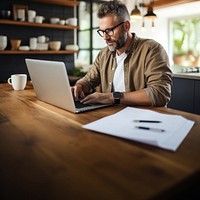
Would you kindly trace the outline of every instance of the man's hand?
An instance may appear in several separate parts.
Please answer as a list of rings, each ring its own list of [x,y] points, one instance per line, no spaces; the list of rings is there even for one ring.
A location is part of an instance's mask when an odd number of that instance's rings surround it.
[[[83,90],[82,85],[78,84],[76,85],[72,87],[71,86],[72,93],[76,102],[77,101],[80,99],[84,99],[85,98],[85,94]]]
[[[112,93],[104,93],[97,92],[93,93],[89,95],[88,95],[80,101],[82,102],[80,103],[87,104],[93,104],[97,103],[104,104],[113,104],[114,102],[113,96]]]

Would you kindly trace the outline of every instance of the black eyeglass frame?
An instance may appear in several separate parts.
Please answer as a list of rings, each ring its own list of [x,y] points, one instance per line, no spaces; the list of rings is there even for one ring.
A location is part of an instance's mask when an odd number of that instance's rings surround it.
[[[124,23],[126,22],[122,22],[117,25],[111,28],[108,28],[104,30],[98,29],[97,32],[102,38],[104,36],[104,32],[105,33],[110,36],[112,36],[114,33],[114,29],[123,24]]]

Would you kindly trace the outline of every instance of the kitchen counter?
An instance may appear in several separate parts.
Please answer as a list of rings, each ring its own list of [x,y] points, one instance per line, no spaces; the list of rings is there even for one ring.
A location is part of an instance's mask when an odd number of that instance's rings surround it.
[[[186,72],[187,69],[192,69],[192,67],[187,67],[175,65],[174,64],[171,68],[171,69],[173,73],[173,77],[180,78],[191,79],[200,80],[200,72]]]
[[[192,73],[173,73],[173,77],[180,78],[193,79],[200,80],[200,73],[194,73],[190,72]]]

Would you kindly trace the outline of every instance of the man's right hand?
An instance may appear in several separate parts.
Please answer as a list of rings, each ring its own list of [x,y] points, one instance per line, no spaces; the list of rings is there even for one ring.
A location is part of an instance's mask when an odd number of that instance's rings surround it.
[[[77,101],[81,99],[85,98],[85,92],[84,94],[83,88],[81,84],[76,84],[76,85],[71,87],[72,93],[74,97],[75,101]]]

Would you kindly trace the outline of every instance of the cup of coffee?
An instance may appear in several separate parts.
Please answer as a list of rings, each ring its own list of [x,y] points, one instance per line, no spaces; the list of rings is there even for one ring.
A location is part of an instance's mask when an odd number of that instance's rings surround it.
[[[24,90],[25,87],[27,82],[27,75],[25,74],[13,74],[9,79],[8,77],[8,82],[11,86],[12,84],[13,89],[16,90]]]

